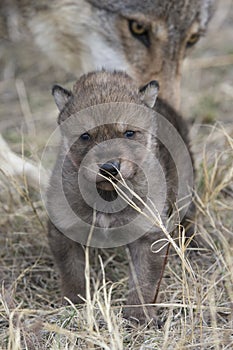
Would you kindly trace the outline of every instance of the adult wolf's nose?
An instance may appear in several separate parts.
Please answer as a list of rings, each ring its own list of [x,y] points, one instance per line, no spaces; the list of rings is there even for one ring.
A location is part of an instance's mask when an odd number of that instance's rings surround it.
[[[100,174],[105,176],[107,177],[116,176],[118,173],[120,169],[120,162],[118,161],[111,161],[113,162],[108,162],[101,165],[100,168]]]

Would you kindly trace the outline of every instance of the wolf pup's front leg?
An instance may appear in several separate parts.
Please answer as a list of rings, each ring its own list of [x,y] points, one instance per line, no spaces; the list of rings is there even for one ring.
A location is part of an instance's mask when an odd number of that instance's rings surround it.
[[[49,228],[48,235],[50,247],[53,254],[60,273],[61,278],[61,282],[63,302],[65,302],[64,297],[66,297],[74,303],[83,303],[83,299],[78,296],[80,295],[85,298],[85,256],[84,249],[82,245],[68,238],[63,234],[49,221]]]
[[[164,248],[158,252],[153,252],[151,246],[153,242],[148,235],[147,235],[128,245],[129,251],[130,266],[129,289],[129,293],[127,301],[127,306],[124,311],[124,316],[134,322],[141,324],[150,322],[152,319],[152,323],[159,324],[156,314],[155,308],[152,306],[138,306],[145,304],[153,304],[155,297],[158,283],[160,279],[163,267],[165,255],[166,255],[166,248]]]

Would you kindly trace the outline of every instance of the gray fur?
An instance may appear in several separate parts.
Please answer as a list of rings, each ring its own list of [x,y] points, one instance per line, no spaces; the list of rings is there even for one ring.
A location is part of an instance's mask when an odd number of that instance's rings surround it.
[[[59,123],[66,121],[73,114],[88,107],[111,102],[122,102],[138,104],[143,106],[144,102],[141,99],[141,94],[131,78],[124,73],[118,72],[111,73],[105,72],[95,72],[81,77],[75,84],[69,100],[62,108],[58,119]],[[161,273],[164,260],[165,248],[156,254],[151,252],[151,244],[156,240],[165,236],[154,229],[128,245],[133,267],[130,271],[129,286],[130,290],[127,305],[141,304],[141,300],[136,287],[134,275],[136,275],[144,303],[152,303],[159,278]],[[49,243],[60,271],[62,283],[62,294],[77,303],[83,302],[77,295],[85,297],[84,268],[84,254],[81,245],[62,234],[52,222],[49,222]],[[61,210],[59,206],[57,169],[63,164],[63,189],[67,199],[71,206],[73,211],[86,222],[92,224],[93,211],[84,200],[80,192],[77,177],[82,158],[91,150],[78,141],[77,147],[68,151],[64,164],[61,155],[67,151],[62,141],[57,161],[50,182],[50,187],[48,191],[48,200],[50,208],[55,212]],[[157,158],[162,165],[167,181],[167,196],[164,214],[167,218],[174,202],[177,190],[177,177],[175,165],[165,148],[155,137],[150,142],[146,133],[140,141],[150,148],[154,157],[142,160],[149,167]],[[106,215],[97,211],[96,220],[96,225],[102,227],[108,238],[108,229],[114,226],[125,225],[127,221],[131,221],[136,213],[129,205],[119,213]],[[187,147],[189,147],[186,124],[176,112],[162,100],[158,99],[155,109],[173,124],[183,139]],[[118,127],[103,125],[97,128],[93,141],[93,146],[107,140],[119,137]],[[136,319],[143,323],[148,317],[156,319],[155,310],[151,307],[147,308],[147,317],[144,313],[143,308],[128,307],[124,313],[127,318]],[[131,181],[135,191],[144,199],[144,182],[140,169],[129,163]],[[118,148],[120,160],[122,155],[121,166],[128,151],[126,146],[119,141]],[[144,153],[137,154],[139,160],[144,158]],[[80,227],[76,227],[77,234],[82,235]],[[110,199],[106,193],[107,191],[103,191],[106,200]],[[59,93],[67,95],[64,91],[58,88]],[[109,117],[106,115],[106,125]],[[145,129],[152,127],[145,125]],[[105,157],[102,152],[100,157]]]
[[[76,0],[72,1],[64,0],[45,1],[11,0],[10,5],[6,2],[4,9],[7,18],[13,5],[15,14],[19,9],[19,24],[24,18],[24,23],[33,35],[36,43],[49,57],[53,62],[70,72],[76,77],[93,70],[104,68],[110,70],[116,69],[125,70],[138,84],[144,85],[153,80],[158,80],[160,84],[160,96],[179,110],[179,101],[181,70],[183,59],[190,50],[189,40],[194,34],[197,39],[204,34],[214,9],[214,0],[124,0]],[[146,41],[131,32],[129,24],[132,20],[147,27],[147,34]]]

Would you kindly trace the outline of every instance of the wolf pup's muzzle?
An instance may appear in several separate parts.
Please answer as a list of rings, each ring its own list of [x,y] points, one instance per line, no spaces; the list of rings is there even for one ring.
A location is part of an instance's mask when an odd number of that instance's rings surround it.
[[[100,170],[99,171],[101,175],[105,176],[110,178],[116,176],[120,170],[120,162],[118,161],[113,161],[105,163],[100,166]]]

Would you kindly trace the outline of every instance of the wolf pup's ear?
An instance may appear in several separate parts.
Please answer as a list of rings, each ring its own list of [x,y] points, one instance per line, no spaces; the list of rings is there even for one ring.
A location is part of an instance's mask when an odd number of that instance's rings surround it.
[[[58,85],[54,85],[52,89],[52,94],[54,98],[56,104],[60,112],[64,107],[65,105],[69,100],[72,95],[73,94],[69,91]]]
[[[159,83],[155,80],[152,81],[143,87],[139,90],[141,97],[141,99],[148,107],[153,108],[155,104],[158,95],[159,87]]]

